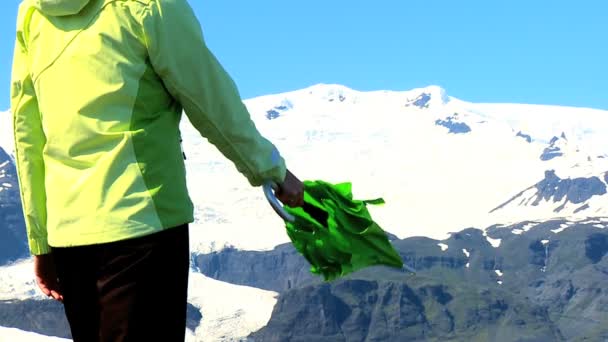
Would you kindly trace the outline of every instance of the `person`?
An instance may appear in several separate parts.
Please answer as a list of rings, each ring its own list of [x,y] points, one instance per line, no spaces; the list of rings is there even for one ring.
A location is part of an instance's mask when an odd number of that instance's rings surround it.
[[[63,302],[74,341],[181,341],[185,335],[189,259],[188,224],[193,222],[193,205],[187,191],[179,128],[182,110],[196,129],[222,152],[247,179],[252,186],[258,186],[269,180],[278,184],[277,196],[284,204],[294,207],[303,205],[303,183],[288,170],[277,148],[256,129],[233,81],[205,44],[200,25],[187,0],[25,0],[19,6],[11,88],[11,109],[13,116],[19,181],[30,250],[34,257],[36,281],[44,294]]]

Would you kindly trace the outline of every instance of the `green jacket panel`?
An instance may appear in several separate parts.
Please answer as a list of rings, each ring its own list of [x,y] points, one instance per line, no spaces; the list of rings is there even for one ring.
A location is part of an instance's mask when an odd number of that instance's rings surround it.
[[[193,125],[230,160],[252,185],[259,185],[266,180],[281,182],[285,175],[285,164],[275,147],[259,134],[240,98],[233,82],[205,45],[199,23],[185,0],[78,0],[26,1],[20,5],[12,81],[11,104],[14,121],[18,171],[31,252],[39,255],[49,251],[48,246],[73,246],[109,242],[145,235],[193,220],[193,206],[187,192],[184,163],[180,146],[179,124],[183,108]]]

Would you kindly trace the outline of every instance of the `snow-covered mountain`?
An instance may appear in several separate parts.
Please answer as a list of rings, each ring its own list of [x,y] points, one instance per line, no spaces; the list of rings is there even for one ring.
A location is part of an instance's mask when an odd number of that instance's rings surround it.
[[[383,197],[387,203],[383,206],[370,208],[373,216],[385,229],[401,238],[420,235],[444,240],[452,232],[471,226],[486,227],[495,224],[564,217],[575,219],[607,215],[608,196],[604,196],[608,166],[608,148],[604,136],[608,131],[607,111],[581,108],[516,104],[482,104],[466,102],[446,95],[446,91],[436,86],[400,92],[394,91],[359,92],[339,85],[316,85],[297,91],[260,97],[246,101],[258,128],[279,147],[291,170],[302,179],[322,179],[334,182],[352,181],[355,196],[359,198]],[[182,124],[190,188],[197,207],[197,221],[194,225],[196,249],[202,252],[233,244],[236,248],[265,250],[288,240],[282,229],[282,223],[268,207],[259,188],[250,188],[243,177],[184,120]]]
[[[321,179],[332,182],[352,181],[355,198],[363,199],[384,197],[386,205],[368,207],[373,217],[384,229],[400,238],[423,236],[446,241],[456,232],[469,227],[484,228],[492,226],[491,236],[501,227],[511,227],[514,222],[543,222],[557,217],[573,222],[584,222],[590,217],[608,217],[608,146],[605,137],[608,132],[607,110],[519,104],[484,104],[467,102],[447,95],[444,89],[434,86],[404,91],[383,91],[361,92],[338,85],[319,84],[305,89],[250,99],[246,103],[259,130],[277,145],[292,171],[301,179]],[[190,193],[196,206],[195,221],[191,226],[192,253],[199,254],[222,250],[226,245],[245,250],[268,250],[289,241],[282,222],[268,205],[260,188],[252,188],[228,161],[193,128],[184,116],[182,127]],[[202,309],[203,317],[200,327],[189,333],[189,339],[198,341],[204,337],[222,341],[243,337],[265,325],[276,302],[275,292],[234,285],[207,278],[193,270],[188,302]],[[0,300],[39,297],[28,273],[32,265],[25,261],[3,267],[0,273]],[[0,147],[13,156],[10,115],[0,112]],[[497,247],[501,240],[486,236],[487,241]],[[524,228],[512,234],[522,234],[529,230]],[[228,297],[235,299],[232,303],[223,302]]]

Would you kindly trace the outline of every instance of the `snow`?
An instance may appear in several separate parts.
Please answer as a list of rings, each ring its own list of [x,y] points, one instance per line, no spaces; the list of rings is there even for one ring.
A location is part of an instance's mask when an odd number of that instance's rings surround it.
[[[34,280],[34,267],[32,258],[28,258],[20,260],[8,265],[0,267],[0,300],[23,299],[33,298],[40,299],[47,299],[38,288]]]
[[[522,234],[528,231],[533,227],[537,225],[537,223],[535,222],[530,222],[532,223],[528,223],[519,228],[515,229],[512,230],[512,233],[518,235]]]
[[[437,244],[441,249],[442,251],[446,251],[448,249],[448,245],[443,243],[439,243]]]
[[[599,224],[603,222],[599,219],[590,219],[588,220],[582,220],[578,221],[578,223],[583,224]]]
[[[260,329],[268,323],[278,295],[276,292],[267,291],[251,287],[234,285],[212,279],[195,272],[190,274],[188,302],[201,309],[203,318],[201,324],[194,332],[193,341],[201,342],[212,341],[233,341],[247,336],[251,333]]]
[[[497,248],[499,247],[501,243],[501,239],[495,239],[488,236],[486,230],[483,230],[483,235],[486,239],[487,242],[495,248]]]
[[[0,112],[0,146],[10,155],[14,155],[14,144],[12,128],[12,115],[7,111],[5,112]]]
[[[494,239],[487,236],[486,235],[486,239],[494,248],[498,248],[499,247],[501,243],[501,239]]]
[[[23,331],[15,328],[0,327],[0,342],[58,342],[67,342],[71,340],[61,338],[42,335],[36,333]]]
[[[595,109],[559,106],[503,103],[496,103],[488,104],[478,103],[470,105],[471,110],[476,112],[491,113],[492,118],[503,117],[515,129],[530,135],[535,139],[548,143],[553,136],[560,136],[563,131],[568,140],[574,142],[591,151],[595,151],[599,154],[606,153],[605,139],[601,135],[608,130],[608,121],[600,119],[606,115],[606,111]]]
[[[551,230],[552,232],[556,234],[561,232],[566,229],[570,227],[570,225],[566,224],[560,224],[560,227],[556,229]]]
[[[289,167],[300,179],[323,179],[334,182],[351,181],[356,199],[383,197],[387,203],[382,206],[368,206],[373,218],[386,230],[402,238],[422,235],[441,240],[449,237],[449,233],[468,227],[486,227],[497,223],[542,220],[561,217],[552,210],[560,204],[548,202],[535,206],[514,206],[488,214],[495,207],[544,178],[544,172],[551,166],[561,178],[569,176],[576,170],[581,174],[596,174],[608,161],[596,158],[590,163],[581,163],[589,153],[576,153],[547,163],[538,159],[550,139],[564,132],[571,148],[582,146],[589,126],[601,134],[604,123],[597,126],[572,118],[580,113],[591,122],[602,121],[607,111],[560,107],[558,116],[554,117],[555,106],[507,105],[508,110],[502,109],[502,105],[476,104],[446,97],[438,87],[430,87],[401,92],[395,91],[361,92],[337,85],[316,85],[302,90],[250,99],[246,103],[259,130],[275,143],[287,161]],[[228,162],[207,143],[184,121],[183,128],[190,186],[197,208],[197,249],[208,251],[230,245],[244,249],[268,250],[280,243],[289,241],[283,229],[284,225],[269,208],[259,189],[250,187]],[[457,112],[459,119],[471,127],[472,131],[466,134],[449,134],[435,125],[435,119],[448,117]],[[591,210],[600,209],[596,216],[608,215],[608,197],[595,196],[590,202]],[[404,105],[423,93],[431,93],[431,103],[427,109]],[[286,108],[277,119],[268,120],[265,115],[267,110],[282,106]],[[531,144],[515,135],[519,130],[531,135],[534,139]],[[569,204],[563,214],[569,217],[577,207]],[[587,217],[590,213],[585,210],[578,212],[578,218]],[[525,232],[530,227],[524,227],[514,234]],[[576,129],[569,129],[574,119]]]

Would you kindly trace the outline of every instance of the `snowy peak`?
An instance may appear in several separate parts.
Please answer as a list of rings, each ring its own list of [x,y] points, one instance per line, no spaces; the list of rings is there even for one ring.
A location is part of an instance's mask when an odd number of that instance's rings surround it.
[[[608,211],[605,205],[608,204],[607,192],[608,172],[603,172],[594,176],[571,178],[561,178],[557,175],[555,170],[547,170],[544,177],[541,181],[516,195],[508,201],[493,209],[491,212],[502,211],[517,211],[526,208],[538,208],[547,213],[551,212],[557,215],[565,217],[575,217],[581,214],[596,215],[608,215]]]
[[[304,114],[323,108],[334,110],[357,105],[381,109],[392,108],[421,109],[440,109],[448,103],[450,99],[443,88],[436,86],[431,86],[405,91],[372,91],[366,92],[354,90],[343,85],[331,84],[317,84],[310,87],[299,90],[289,92],[258,97],[246,101],[247,106],[254,115],[258,115],[262,111],[264,120],[273,120],[284,117],[290,112],[299,112]]]
[[[362,197],[382,196],[388,201],[384,207],[372,209],[381,225],[401,238],[416,235],[443,238],[446,233],[468,227],[484,227],[494,224],[573,215],[602,215],[608,195],[602,193],[598,180],[605,184],[604,174],[608,168],[608,158],[597,157],[608,154],[605,138],[608,128],[607,111],[567,107],[515,104],[483,104],[467,102],[447,95],[443,87],[431,86],[403,91],[380,90],[374,91],[358,91],[341,85],[318,84],[304,89],[249,99],[246,103],[260,131],[276,144],[290,167],[306,179],[324,179],[331,182],[351,181]],[[219,228],[205,234],[205,240],[227,235],[215,242],[218,247],[229,243],[237,248],[268,249],[274,246],[245,238],[246,234],[236,233],[238,224],[234,218],[220,222],[204,215],[210,209],[202,208],[200,225],[226,224],[236,228]],[[263,200],[257,209],[249,209],[243,204],[259,200],[259,193],[240,188],[233,198],[234,208],[221,209],[216,206],[213,212],[228,213],[235,211],[258,213],[265,211]],[[212,195],[211,188],[223,194],[219,187],[194,177],[193,188],[200,182],[201,201]],[[223,161],[213,164],[213,172],[223,175],[233,167]],[[197,164],[194,156],[190,161],[192,175],[209,166],[209,162]],[[199,151],[204,158],[215,156],[203,149],[185,144],[186,149]],[[185,141],[199,138],[195,131],[192,137],[185,136]],[[406,224],[402,218],[404,209],[409,217]],[[269,213],[268,223],[275,218]],[[212,245],[214,240],[200,244]],[[557,186],[554,194],[549,191]]]
[[[446,91],[442,88],[438,86],[428,86],[428,87],[419,89],[415,89],[408,92],[408,96],[406,100],[405,107],[416,107],[422,109],[430,108],[431,106],[435,107],[444,105],[448,103],[450,99],[447,95]]]
[[[317,84],[304,90],[311,96],[328,102],[344,102],[348,99],[350,102],[354,102],[355,98],[359,92],[353,90],[347,87],[341,85],[331,84]]]

